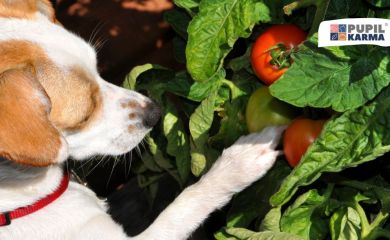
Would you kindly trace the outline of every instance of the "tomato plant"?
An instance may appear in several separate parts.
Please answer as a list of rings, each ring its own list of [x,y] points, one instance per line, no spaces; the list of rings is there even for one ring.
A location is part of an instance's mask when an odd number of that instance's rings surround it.
[[[242,0],[238,1],[222,0],[173,0],[177,8],[167,12],[165,17],[177,34],[173,41],[175,58],[187,67],[179,72],[156,65],[147,65],[135,68],[128,76],[125,86],[132,89],[145,91],[164,108],[161,124],[153,129],[146,142],[148,146],[134,171],[142,187],[149,191],[153,201],[162,175],[170,176],[183,187],[193,182],[210,168],[221,152],[242,135],[247,134],[246,122],[250,131],[262,128],[267,124],[277,124],[280,119],[287,122],[284,111],[291,108],[308,108],[321,117],[330,112],[334,115],[327,122],[317,140],[312,143],[296,167],[292,170],[284,160],[278,161],[266,176],[234,198],[215,238],[219,240],[234,239],[360,239],[365,240],[390,239],[390,220],[389,209],[390,181],[382,176],[389,176],[390,161],[381,161],[389,158],[390,144],[390,48],[370,45],[318,47],[318,28],[321,21],[345,18],[359,18],[364,23],[367,17],[390,18],[390,2],[383,0],[336,0],[272,1]],[[320,130],[320,123],[307,122],[296,129],[287,143],[290,134],[286,134],[285,147],[302,152],[293,158],[298,160],[305,150],[299,149],[313,140]],[[355,178],[345,174],[346,168],[357,173]],[[269,85],[267,92],[261,88],[262,83],[259,78]],[[320,177],[329,171],[336,178]],[[279,108],[274,99],[281,100],[283,107]],[[290,49],[305,40],[296,51]],[[361,173],[367,173],[370,177],[363,177]],[[274,118],[274,111],[281,114]]]
[[[265,30],[257,39],[252,47],[251,56],[251,61],[252,67],[256,75],[265,83],[269,85],[278,79],[288,68],[292,62],[290,55],[295,48],[306,39],[306,33],[297,26],[290,24],[285,24],[281,25],[274,25]]]
[[[268,126],[277,125],[288,125],[295,116],[296,116],[295,109],[288,105],[273,97],[269,92],[268,87],[261,87],[252,94],[249,99],[246,109],[246,121],[249,132],[255,132],[260,131],[264,128]]]
[[[293,121],[288,127],[284,135],[283,142],[284,153],[288,162],[290,166],[294,167],[297,165],[309,146],[312,144],[321,132],[322,129],[325,122],[324,120],[313,120],[305,118],[298,118]]]

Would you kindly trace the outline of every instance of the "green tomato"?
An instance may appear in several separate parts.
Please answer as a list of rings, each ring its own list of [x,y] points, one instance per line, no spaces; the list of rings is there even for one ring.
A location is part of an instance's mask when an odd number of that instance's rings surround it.
[[[283,125],[287,125],[297,116],[294,108],[287,104],[273,97],[270,93],[268,87],[261,87],[254,92],[250,97],[246,109],[246,121],[249,132],[257,132],[263,129],[268,126]]]

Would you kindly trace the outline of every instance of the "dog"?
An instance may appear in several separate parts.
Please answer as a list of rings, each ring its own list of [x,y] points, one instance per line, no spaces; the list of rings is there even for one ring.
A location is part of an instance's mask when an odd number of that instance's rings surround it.
[[[175,240],[186,239],[207,217],[210,213],[226,204],[232,196],[263,176],[272,166],[279,152],[275,150],[284,127],[270,127],[261,132],[242,137],[224,151],[209,171],[196,183],[186,188],[157,218],[145,231],[135,237],[127,236],[121,227],[107,213],[106,203],[100,199],[88,188],[75,182],[69,181],[69,175],[63,169],[64,162],[70,157],[80,160],[96,155],[120,155],[130,151],[139,143],[157,122],[160,116],[160,109],[152,100],[136,92],[120,88],[105,81],[98,75],[96,54],[93,48],[79,37],[64,29],[56,19],[53,8],[48,0],[1,0],[0,5],[0,239],[9,240],[27,239],[32,240],[80,239],[85,240],[139,239],[144,240]]]

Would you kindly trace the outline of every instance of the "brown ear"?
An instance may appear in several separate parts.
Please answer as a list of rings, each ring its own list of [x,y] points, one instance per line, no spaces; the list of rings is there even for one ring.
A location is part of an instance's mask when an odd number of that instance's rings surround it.
[[[33,18],[38,11],[48,18],[51,22],[57,23],[55,16],[55,12],[53,7],[49,0],[2,0],[0,3],[0,16],[5,17],[28,18]]]
[[[36,79],[33,67],[25,67],[21,69],[13,69],[0,73],[0,157],[4,157],[18,163],[35,166],[46,166],[63,161],[67,158],[67,146],[66,142],[62,136],[49,120],[50,105],[50,101],[45,92]]]

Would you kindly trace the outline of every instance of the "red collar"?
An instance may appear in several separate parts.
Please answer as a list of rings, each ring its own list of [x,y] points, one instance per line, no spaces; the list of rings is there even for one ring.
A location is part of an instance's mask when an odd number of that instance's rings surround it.
[[[60,184],[55,191],[32,204],[27,206],[18,208],[12,211],[7,212],[3,213],[0,213],[0,227],[10,225],[12,220],[28,215],[37,211],[45,207],[54,201],[58,198],[64,193],[68,186],[69,182],[69,175],[68,173],[64,173],[63,177],[60,183]]]

